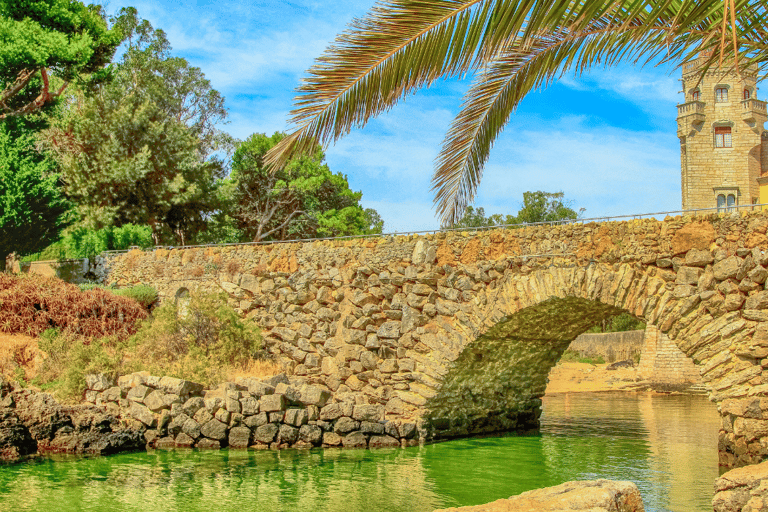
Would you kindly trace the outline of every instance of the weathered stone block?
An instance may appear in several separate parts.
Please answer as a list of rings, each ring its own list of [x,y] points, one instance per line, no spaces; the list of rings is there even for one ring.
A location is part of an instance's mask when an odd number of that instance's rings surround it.
[[[207,449],[216,450],[221,449],[221,444],[219,440],[216,440],[207,438],[203,438],[197,442],[195,446],[199,449]]]
[[[397,439],[386,435],[375,435],[370,438],[368,445],[368,447],[372,449],[379,448],[396,448],[400,447],[401,442]]]
[[[406,423],[402,423],[398,425],[399,437],[407,439],[410,439],[416,436],[417,432],[416,424],[407,422]]]
[[[227,410],[223,408],[221,408],[214,414],[214,418],[223,423],[228,424],[230,421],[231,417],[231,413]]]
[[[676,279],[674,283],[684,285],[697,285],[700,277],[703,272],[702,268],[683,266],[678,269]]]
[[[381,423],[377,422],[366,421],[362,421],[360,427],[360,431],[365,434],[374,435],[385,435],[385,425]]]
[[[345,448],[363,448],[367,447],[367,438],[363,433],[359,432],[353,432],[348,434],[342,438],[342,443]]]
[[[271,412],[284,411],[287,405],[287,401],[285,395],[279,394],[275,394],[271,395],[267,395],[263,396],[259,399],[259,410],[266,412]]]
[[[735,278],[740,281],[744,276],[738,277],[742,262],[742,259],[736,256],[732,256],[716,263],[713,268],[713,273],[715,278],[722,281],[723,280],[731,278]]]
[[[314,405],[320,407],[324,406],[330,398],[331,394],[328,390],[315,386],[308,386],[302,387],[300,401],[306,405]]]
[[[259,403],[257,399],[251,396],[247,396],[240,399],[240,412],[245,416],[249,416],[257,414],[259,411]]]
[[[164,399],[164,393],[158,390],[155,390],[150,393],[144,399],[144,403],[148,408],[154,412],[158,412],[166,406]]]
[[[230,430],[229,434],[228,443],[230,447],[243,449],[248,447],[250,445],[251,437],[251,430],[246,427],[235,427]]]
[[[214,418],[213,414],[206,408],[200,408],[193,417],[193,419],[202,425]]]
[[[692,249],[686,254],[685,261],[685,265],[692,267],[704,267],[714,261],[714,259],[709,250],[704,249],[702,250],[696,249]]]
[[[181,431],[190,437],[194,439],[198,439],[202,434],[201,429],[201,425],[192,418],[189,418],[182,424]]]
[[[228,426],[224,423],[216,419],[212,419],[201,427],[201,434],[206,437],[212,439],[220,441],[227,438],[227,434]]]
[[[348,417],[342,417],[337,419],[334,425],[334,431],[339,434],[343,434],[354,431],[360,428],[360,423]]]
[[[185,433],[181,431],[175,438],[175,446],[183,448],[189,448],[193,446],[196,440]]]
[[[134,402],[143,403],[144,399],[152,392],[152,389],[146,386],[142,385],[136,385],[135,387],[131,388],[128,392],[126,396],[127,399]]]
[[[132,402],[128,411],[130,416],[139,421],[145,425],[150,428],[155,428],[157,424],[157,419],[153,413],[146,407],[136,402]]]
[[[293,387],[287,384],[283,383],[279,383],[275,388],[275,395],[283,395],[289,403],[299,403],[301,399],[301,394],[300,390]]]
[[[768,290],[752,295],[746,299],[745,309],[755,310],[764,309],[768,309]]]
[[[389,339],[396,339],[400,337],[400,327],[401,323],[397,321],[388,321],[383,323],[376,333],[378,338]]]
[[[298,427],[308,423],[308,414],[306,409],[291,408],[286,410],[284,418],[285,423]]]
[[[323,445],[332,446],[338,446],[342,444],[342,437],[337,434],[333,432],[324,432],[322,440]]]
[[[165,393],[178,395],[181,396],[195,395],[201,393],[204,388],[203,384],[195,383],[190,381],[166,376],[159,379],[159,389],[162,389]]]
[[[292,426],[285,424],[279,426],[277,441],[279,443],[284,443],[293,444],[298,440],[299,436],[299,429]]]
[[[205,403],[202,397],[192,397],[185,402],[182,407],[184,413],[189,416],[194,416],[201,408],[205,407]]]
[[[315,425],[305,425],[307,424],[301,426],[299,430],[299,439],[306,442],[310,443],[314,445],[319,445],[322,441],[323,433],[321,428]]]
[[[244,420],[244,424],[252,429],[261,426],[265,425],[269,422],[267,413],[262,412],[255,415],[246,417]]]
[[[361,421],[367,421],[376,422],[384,419],[384,407],[380,405],[375,404],[373,405],[356,405],[354,408],[352,417],[356,420]]]

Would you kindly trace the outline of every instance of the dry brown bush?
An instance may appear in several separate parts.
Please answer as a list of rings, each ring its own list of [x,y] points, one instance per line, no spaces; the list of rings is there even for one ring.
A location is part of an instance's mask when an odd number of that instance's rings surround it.
[[[234,275],[238,273],[241,269],[242,265],[240,261],[238,260],[231,260],[227,262],[226,266],[226,270],[227,274],[232,275]]]
[[[137,331],[137,321],[147,316],[147,311],[135,300],[120,296],[98,288],[82,291],[76,286],[55,278],[50,278],[32,274],[18,275],[0,274],[0,332],[11,334],[17,333],[35,336],[50,328],[56,328],[63,332],[78,335],[87,340],[112,335],[120,339],[124,339]]]
[[[189,270],[189,274],[194,277],[201,277],[203,276],[205,272],[204,267],[200,265],[196,265]]]

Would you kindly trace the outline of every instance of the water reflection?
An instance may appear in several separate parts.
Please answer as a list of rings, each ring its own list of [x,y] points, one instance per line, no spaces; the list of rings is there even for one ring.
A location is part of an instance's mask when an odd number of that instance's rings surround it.
[[[461,440],[405,450],[382,451],[329,450],[265,452],[247,451],[198,452],[190,451],[157,452],[88,459],[45,460],[16,466],[0,466],[0,510],[30,510],[137,511],[151,510],[220,512],[243,509],[270,512],[296,509],[337,512],[402,511],[428,512],[437,508],[484,503],[532,489],[574,479],[605,478],[634,480],[641,487],[647,510],[683,512],[711,510],[712,481],[717,477],[716,437],[719,420],[714,406],[701,397],[653,397],[645,395],[579,395],[545,397],[541,436],[517,437],[512,436]]]

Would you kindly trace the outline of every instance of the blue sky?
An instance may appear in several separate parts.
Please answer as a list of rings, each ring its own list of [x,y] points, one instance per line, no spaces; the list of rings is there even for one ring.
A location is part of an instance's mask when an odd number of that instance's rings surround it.
[[[494,146],[474,203],[489,213],[517,213],[525,191],[562,191],[575,209],[585,208],[585,218],[680,209],[679,143],[676,136],[675,105],[681,101],[679,71],[670,66],[655,67],[623,66],[616,68],[598,68],[582,76],[567,75],[546,89],[527,96]],[[362,16],[374,4],[374,0],[210,1],[180,0],[132,1],[141,16],[166,32],[175,53],[201,68],[214,87],[226,97],[231,122],[222,128],[241,140],[255,132],[272,133],[286,128],[295,88],[306,70],[332,40],[355,17]],[[451,80],[419,92],[327,149],[327,161],[332,171],[346,173],[352,189],[363,192],[363,206],[375,208],[384,219],[386,232],[425,230],[440,227],[432,206],[431,175],[441,142],[459,108],[470,81]],[[117,11],[123,4],[109,3],[107,11]]]

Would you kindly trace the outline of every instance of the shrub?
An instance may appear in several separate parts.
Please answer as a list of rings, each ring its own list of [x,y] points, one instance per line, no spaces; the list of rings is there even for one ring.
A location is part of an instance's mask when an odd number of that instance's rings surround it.
[[[147,311],[134,300],[119,296],[100,288],[82,291],[76,286],[55,278],[49,278],[33,274],[13,275],[0,273],[0,331],[11,334],[17,333],[37,336],[49,328],[57,328],[63,333],[75,334],[83,338],[86,344],[91,340],[109,335],[123,340],[137,331],[137,322],[147,316]]]
[[[81,291],[86,291],[96,289],[100,289],[108,291],[116,295],[126,297],[136,301],[147,309],[158,300],[158,294],[157,290],[150,286],[145,284],[141,284],[126,288],[115,288],[104,286],[103,284],[91,282],[86,282],[78,285]]]
[[[191,293],[189,303],[182,311],[178,311],[175,303],[167,302],[156,309],[151,318],[144,321],[136,335],[131,339],[131,346],[137,357],[132,363],[134,370],[149,370],[152,374],[169,375],[210,384],[223,379],[227,369],[246,365],[260,348],[260,337],[259,330],[255,323],[243,319],[228,305],[225,294],[209,294]]]
[[[124,250],[134,246],[147,248],[153,245],[152,230],[150,226],[127,224],[120,227],[107,227],[99,230],[95,230],[79,227],[70,229],[59,241],[54,243],[39,253],[26,257],[23,261],[28,261],[72,258],[70,259],[89,258],[108,250]]]
[[[133,299],[142,305],[145,309],[149,309],[151,305],[155,303],[158,299],[158,294],[157,290],[150,286],[145,284],[140,284],[127,288],[112,290],[115,294]]]
[[[38,341],[38,346],[47,356],[42,363],[35,384],[46,384],[55,389],[63,398],[74,399],[81,398],[85,389],[85,375],[92,373],[104,373],[116,377],[123,365],[124,353],[124,347],[113,337],[100,338],[87,343],[83,339],[71,334],[62,332],[56,329],[48,329],[41,334]]]

